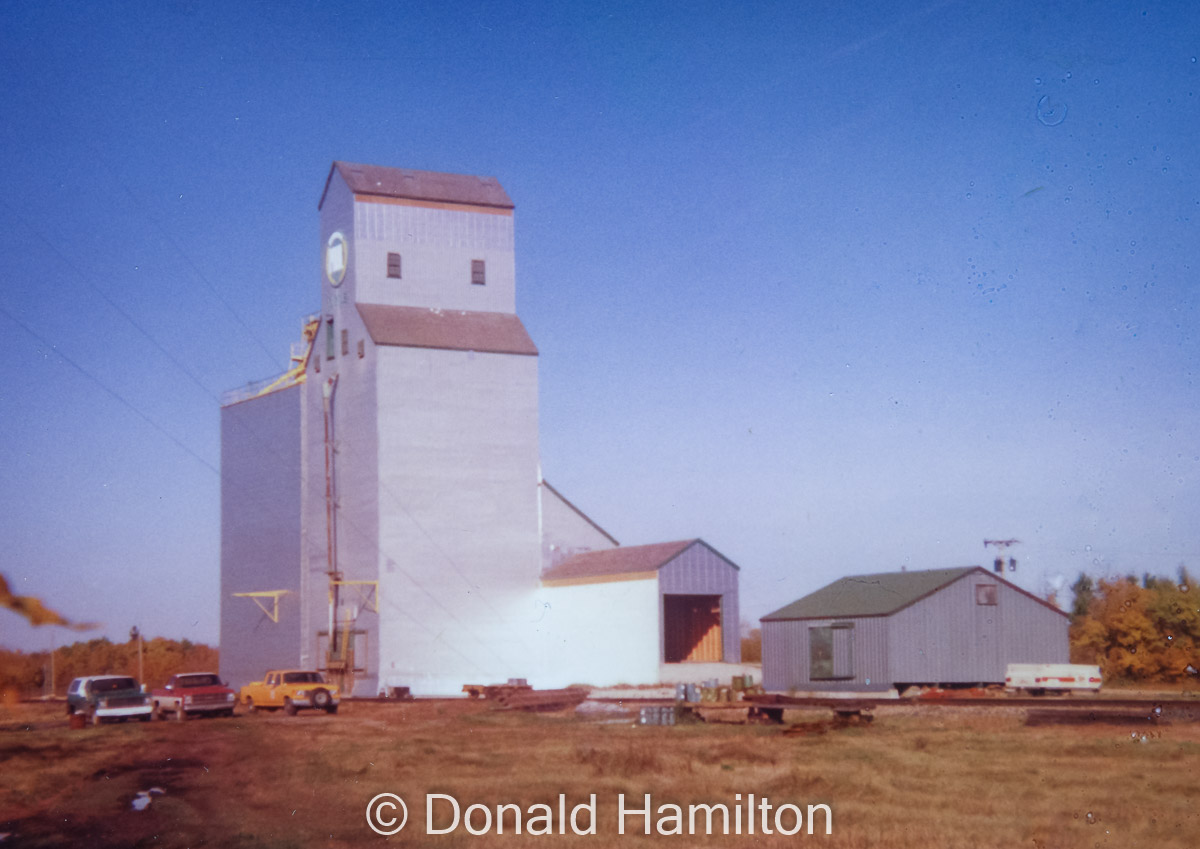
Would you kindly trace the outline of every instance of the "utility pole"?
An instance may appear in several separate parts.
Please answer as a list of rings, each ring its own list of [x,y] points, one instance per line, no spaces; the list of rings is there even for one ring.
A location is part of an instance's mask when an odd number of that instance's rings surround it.
[[[144,676],[143,653],[143,639],[139,629],[135,624],[130,631],[130,639],[137,642],[138,654],[138,680],[139,684],[145,684]]]
[[[993,540],[984,539],[984,544],[986,550],[989,546],[997,548],[997,555],[994,561],[993,566],[994,572],[998,574],[1004,571],[1005,560],[1004,553],[1012,546],[1020,543],[1021,541],[1017,539]],[[1008,570],[1011,572],[1016,572],[1017,562],[1011,555],[1007,557]]]

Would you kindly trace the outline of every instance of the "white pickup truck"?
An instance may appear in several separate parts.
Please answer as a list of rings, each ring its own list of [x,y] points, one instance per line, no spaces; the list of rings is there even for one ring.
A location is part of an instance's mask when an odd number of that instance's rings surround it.
[[[1007,665],[1005,685],[1008,690],[1038,695],[1049,693],[1065,693],[1077,691],[1096,691],[1100,689],[1102,679],[1099,666],[1080,664],[1037,664],[1015,663]]]

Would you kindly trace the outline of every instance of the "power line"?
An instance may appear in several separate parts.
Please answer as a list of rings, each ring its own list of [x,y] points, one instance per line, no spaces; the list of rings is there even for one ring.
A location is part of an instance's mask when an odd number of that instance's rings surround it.
[[[248,335],[277,367],[282,371],[286,368],[268,348],[230,303],[226,300],[175,238],[147,208],[109,165],[108,167],[118,183],[134,203],[142,209],[143,213],[158,229],[161,234],[183,259],[205,286],[213,297],[228,311]]]
[[[27,221],[22,219],[30,233],[85,285],[167,358],[170,363],[219,405],[220,399],[192,370],[72,262],[53,242]],[[95,157],[104,164],[130,199],[154,225],[175,251],[183,259],[212,295],[235,319],[249,338],[283,371],[283,366],[233,307],[217,290],[180,244],[125,183],[101,154]],[[220,478],[220,471],[129,400],[111,388],[6,309],[0,307],[5,316],[132,412],[150,425]],[[403,504],[385,483],[384,487],[399,508],[471,591],[476,588],[459,566]],[[504,660],[436,596],[399,565],[402,574],[452,620],[469,633],[503,665]],[[502,625],[511,629],[511,625],[482,593],[477,595]],[[388,604],[430,634],[433,630],[389,599]],[[376,554],[396,564],[399,560],[383,550],[375,540],[369,540]],[[434,634],[435,639],[446,645],[474,666],[473,662],[443,639],[440,634]],[[342,517],[364,538],[370,538],[343,513]],[[249,432],[249,424],[235,419],[235,426]],[[272,442],[268,448],[279,459],[284,459]],[[11,213],[11,207],[0,198],[0,203]]]
[[[145,218],[150,221],[201,282],[211,295],[233,318],[276,368],[283,372],[286,367],[217,288],[169,230],[164,227],[160,219],[151,213],[149,206],[133,192],[93,137],[84,136],[77,139],[89,152],[92,161],[100,163],[131,200]],[[61,252],[26,221],[26,215],[16,216],[58,255],[62,258]],[[31,106],[35,103],[29,93],[17,90],[13,93],[25,100],[26,104]],[[101,292],[102,296],[123,315],[128,316]],[[4,204],[11,214],[13,208]],[[195,379],[187,369],[182,370]],[[167,352],[155,341],[156,346]],[[173,356],[172,361],[179,365]]]
[[[0,311],[11,321],[40,343],[51,350],[61,359],[99,387],[105,392],[160,433],[219,477],[218,469],[153,419],[78,363],[59,350],[51,343],[6,309],[0,304]]]
[[[35,340],[53,352],[58,357],[100,388],[107,394],[167,438],[183,451],[191,456],[220,479],[220,471],[203,457],[134,404],[67,355],[45,337],[34,330],[0,304],[0,312]],[[402,573],[420,589],[452,619],[466,631],[471,632],[470,627],[447,608],[437,598],[406,571],[401,569]],[[397,611],[431,634],[431,629],[411,614],[391,603]],[[439,634],[433,636],[470,663],[475,664],[463,655]],[[395,558],[379,546],[377,542],[373,542],[377,554],[395,562]],[[266,441],[269,450],[278,459],[285,459],[272,441]],[[249,431],[249,426],[240,420],[234,419],[237,426]],[[353,522],[348,521],[352,528],[365,537],[365,533]],[[493,652],[496,660],[503,664],[504,660]],[[486,648],[490,648],[475,634],[477,640]]]
[[[378,482],[380,487],[393,501],[398,508],[463,582],[473,594],[478,586],[470,580],[459,565],[407,508],[397,493],[380,476]],[[516,631],[514,627],[490,601],[485,593],[474,594],[496,618],[501,625]],[[345,453],[347,447],[353,448],[353,442],[337,441],[338,452]],[[521,639],[526,651],[532,651],[531,647]]]
[[[101,288],[93,282],[68,259],[56,245],[35,228],[27,222],[23,222],[26,228],[40,241],[82,282],[96,293],[117,313],[164,355],[176,368],[193,382],[208,396],[219,402],[219,396],[201,381],[199,377],[115,301]],[[0,202],[12,213],[12,208],[0,198]]]

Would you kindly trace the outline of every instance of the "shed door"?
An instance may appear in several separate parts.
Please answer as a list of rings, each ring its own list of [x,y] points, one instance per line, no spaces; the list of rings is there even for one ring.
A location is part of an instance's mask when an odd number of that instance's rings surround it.
[[[723,658],[721,620],[721,597],[717,595],[685,595],[665,594],[663,598],[664,662],[671,663],[693,661],[720,662]]]

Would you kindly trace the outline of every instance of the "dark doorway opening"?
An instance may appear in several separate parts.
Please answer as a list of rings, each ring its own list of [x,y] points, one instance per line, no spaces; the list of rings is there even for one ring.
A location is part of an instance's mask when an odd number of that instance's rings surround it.
[[[692,661],[719,662],[723,660],[723,645],[721,623],[721,595],[679,595],[669,594],[663,596],[664,606],[664,662],[675,663]]]

